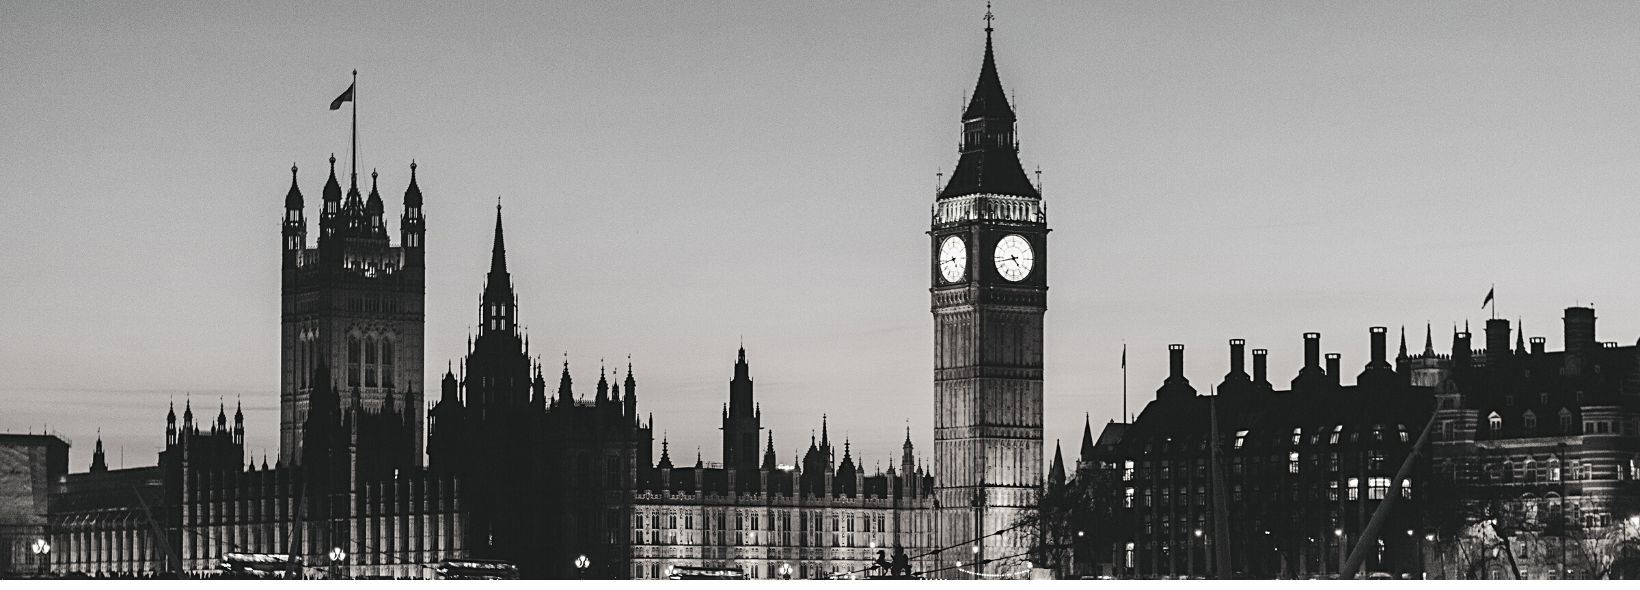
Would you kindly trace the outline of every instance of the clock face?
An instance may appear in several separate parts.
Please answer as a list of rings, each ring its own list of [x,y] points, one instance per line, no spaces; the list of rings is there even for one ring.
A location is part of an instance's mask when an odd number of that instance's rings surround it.
[[[1013,234],[1003,237],[997,244],[994,255],[994,260],[999,274],[1008,281],[1020,281],[1030,274],[1034,260],[1034,254],[1030,242],[1018,234]]]
[[[941,244],[939,255],[939,269],[942,277],[948,282],[954,283],[963,279],[967,265],[967,255],[965,243],[961,237],[953,235],[947,237]]]

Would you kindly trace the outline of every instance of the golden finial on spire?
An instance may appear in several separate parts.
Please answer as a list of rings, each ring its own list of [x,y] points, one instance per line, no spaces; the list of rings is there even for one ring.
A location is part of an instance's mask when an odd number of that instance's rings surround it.
[[[987,2],[987,11],[983,18],[986,22],[986,30],[988,33],[993,31],[991,24],[995,17],[992,11],[992,7],[990,2]]]

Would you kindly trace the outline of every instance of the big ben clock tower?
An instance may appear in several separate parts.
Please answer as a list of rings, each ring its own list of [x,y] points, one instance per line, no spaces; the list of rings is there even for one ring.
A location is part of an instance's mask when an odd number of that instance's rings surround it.
[[[1029,180],[1018,159],[1014,113],[1001,86],[993,56],[991,16],[988,11],[984,58],[973,97],[962,115],[963,132],[958,165],[935,201],[930,235],[930,287],[935,328],[935,468],[939,546],[959,546],[940,558],[949,578],[1006,576],[1021,570],[1032,543],[1028,531],[1012,530],[1042,484],[1043,422],[1043,327],[1047,290],[1047,225],[1040,192]]]

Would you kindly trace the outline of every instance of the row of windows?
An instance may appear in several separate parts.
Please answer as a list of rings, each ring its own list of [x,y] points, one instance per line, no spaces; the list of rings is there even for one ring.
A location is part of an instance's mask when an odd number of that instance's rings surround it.
[[[1146,462],[1136,469],[1134,460],[1123,461],[1122,472],[1122,481],[1151,480],[1150,463]],[[1309,454],[1312,469],[1320,470],[1322,458],[1326,459],[1327,472],[1339,472],[1342,454],[1336,452]],[[1299,474],[1303,455],[1299,450],[1288,451],[1285,457],[1278,455],[1269,457],[1273,464],[1285,459],[1287,473]],[[1368,469],[1379,470],[1385,466],[1387,456],[1384,450],[1373,449],[1365,452],[1363,456]],[[1156,479],[1170,480],[1175,478],[1172,461],[1160,460],[1155,469]],[[1237,456],[1230,459],[1231,474],[1237,476],[1245,475],[1245,457]],[[1195,479],[1205,479],[1207,466],[1206,459],[1199,459],[1193,462]],[[1177,479],[1187,479],[1192,463],[1188,461],[1180,461]],[[1260,465],[1261,456],[1250,456],[1255,468]]]
[[[1359,500],[1364,489],[1368,500],[1383,500],[1388,496],[1392,481],[1391,477],[1375,476],[1366,478],[1366,485],[1362,486],[1362,478],[1352,476],[1346,480],[1332,480],[1328,487],[1329,500],[1337,501],[1342,494],[1349,500]],[[1163,507],[1174,506],[1173,499],[1178,498],[1177,506],[1187,506],[1193,502],[1197,506],[1206,506],[1209,497],[1206,486],[1197,486],[1193,496],[1188,495],[1189,489],[1184,487],[1177,488],[1176,496],[1173,488],[1161,488],[1158,492],[1159,504]],[[1152,490],[1126,487],[1123,493],[1123,508],[1152,507]],[[1402,479],[1401,497],[1408,500],[1412,497],[1413,485],[1410,479]],[[1230,501],[1239,502],[1243,500],[1243,488],[1241,484],[1231,485]],[[1298,488],[1292,487],[1295,495]]]
[[[820,512],[813,511],[798,511],[798,531],[821,530],[825,528],[825,520],[829,520],[831,532],[855,532],[857,524],[865,533],[886,531],[886,516],[882,514],[870,515],[833,515],[824,520]],[[679,529],[680,521],[684,530],[694,530],[697,521],[693,512],[686,512],[680,515],[675,511],[640,511],[634,514],[634,528],[639,530],[650,529]],[[735,511],[732,518],[733,530],[747,530],[792,531],[791,512],[783,511],[769,518],[762,518],[761,514]],[[705,512],[700,520],[701,528],[708,530],[728,530],[731,522],[730,512]]]

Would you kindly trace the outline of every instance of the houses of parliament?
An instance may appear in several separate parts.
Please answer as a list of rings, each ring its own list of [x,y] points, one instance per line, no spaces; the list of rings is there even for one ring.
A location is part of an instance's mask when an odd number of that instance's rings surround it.
[[[721,416],[721,457],[676,457],[640,403],[642,366],[571,367],[534,356],[517,320],[529,294],[516,292],[507,256],[504,211],[497,203],[491,255],[477,302],[477,332],[435,385],[424,384],[424,347],[425,331],[428,234],[434,235],[413,161],[403,190],[395,244],[378,174],[346,173],[346,190],[331,156],[312,237],[300,170],[293,165],[281,220],[281,328],[279,453],[272,463],[246,455],[244,414],[220,404],[214,418],[187,399],[167,412],[157,466],[108,469],[99,438],[89,472],[67,473],[65,442],[50,435],[6,443],[37,446],[48,495],[34,524],[7,529],[5,571],[32,562],[23,540],[49,539],[51,572],[97,576],[210,576],[255,570],[276,577],[433,578],[463,567],[531,578],[662,579],[688,572],[761,578],[816,579],[888,574],[939,577],[1013,576],[1029,570],[1026,537],[1013,526],[1042,480],[1042,323],[1046,292],[1046,227],[1039,194],[1019,165],[1012,110],[1001,88],[988,25],[979,78],[963,120],[959,164],[935,202],[930,263],[937,364],[934,461],[921,463],[909,432],[886,470],[869,472],[848,442],[833,440],[824,415],[797,465],[780,464],[776,435],[764,428],[747,349],[724,355],[729,394]]]

